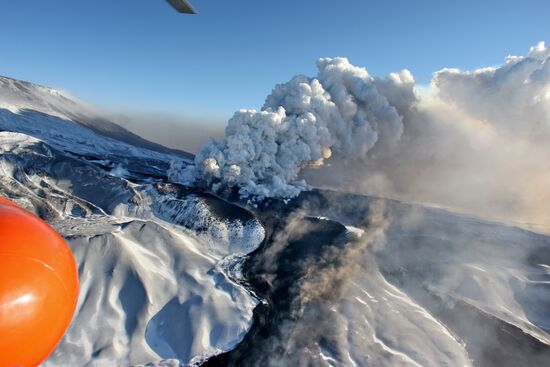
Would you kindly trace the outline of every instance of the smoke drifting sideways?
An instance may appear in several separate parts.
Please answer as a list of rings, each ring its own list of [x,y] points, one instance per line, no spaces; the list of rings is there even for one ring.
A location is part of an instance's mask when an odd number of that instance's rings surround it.
[[[503,65],[466,72],[455,69],[445,69],[434,73],[430,87],[416,86],[412,74],[406,70],[381,78],[370,76],[366,69],[351,65],[346,58],[324,58],[317,61],[318,73],[316,77],[297,76],[287,83],[276,86],[260,111],[242,110],[235,113],[226,127],[224,140],[207,140],[195,157],[195,165],[184,169],[176,166],[171,170],[171,179],[185,183],[198,182],[212,190],[220,193],[238,190],[240,197],[254,202],[269,198],[292,198],[312,185],[451,207],[480,215],[510,220],[550,223],[550,210],[543,205],[550,197],[550,144],[550,49],[542,42],[531,49],[526,56],[508,56]]]

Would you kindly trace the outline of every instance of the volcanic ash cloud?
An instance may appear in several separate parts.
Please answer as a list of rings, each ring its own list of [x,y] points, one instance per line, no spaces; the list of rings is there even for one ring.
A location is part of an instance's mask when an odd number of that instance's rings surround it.
[[[311,185],[411,201],[440,205],[488,217],[525,222],[548,223],[550,216],[546,203],[550,200],[550,172],[547,165],[550,160],[550,50],[542,41],[523,56],[508,56],[502,65],[470,71],[446,69],[434,73],[430,86],[417,87],[410,72],[405,70],[382,79],[370,76],[365,69],[351,65],[346,58],[321,59],[317,62],[318,72],[316,77],[297,76],[287,83],[276,86],[260,111],[242,109],[229,121],[223,141],[208,140],[196,156],[195,166],[185,169],[173,167],[171,179],[188,182],[193,181],[220,193],[237,191],[241,197],[254,201],[272,197],[291,198]]]
[[[216,191],[238,188],[241,197],[256,200],[272,197],[291,198],[307,187],[306,182],[298,178],[302,168],[323,166],[330,158],[365,157],[379,145],[394,145],[399,139],[403,130],[403,121],[395,105],[414,100],[413,88],[414,80],[407,70],[394,74],[383,80],[370,76],[366,69],[352,66],[346,58],[324,58],[316,62],[319,72],[316,78],[297,76],[287,83],[278,85],[268,97],[261,111],[243,110],[236,112],[229,122],[225,132],[225,139],[220,142],[208,140],[196,156],[194,172],[179,172],[180,179],[197,178]]]

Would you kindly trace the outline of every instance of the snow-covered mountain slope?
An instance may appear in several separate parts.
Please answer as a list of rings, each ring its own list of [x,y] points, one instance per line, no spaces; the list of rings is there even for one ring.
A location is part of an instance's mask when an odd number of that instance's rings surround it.
[[[15,130],[22,130],[17,124],[27,122],[24,130],[35,129],[34,135],[46,134],[42,140],[21,133],[0,132],[0,194],[43,217],[66,238],[78,262],[81,285],[78,307],[72,326],[55,352],[42,366],[103,366],[143,364],[166,359],[172,359],[186,362],[229,349],[241,339],[250,325],[256,300],[239,284],[239,257],[259,245],[263,238],[263,228],[247,211],[212,197],[164,183],[146,183],[143,177],[159,175],[174,157],[129,146],[92,133],[83,137],[86,129],[51,116],[33,114],[30,120],[26,112],[11,119],[3,115],[3,128],[13,126]],[[217,215],[220,206],[235,214],[228,220]]]
[[[0,193],[48,221],[68,241],[78,263],[81,286],[77,311],[70,329],[43,367],[84,366],[178,366],[182,365],[239,366],[550,366],[550,237],[508,226],[441,210],[376,198],[318,190],[305,192],[289,202],[264,202],[256,208],[244,207],[195,189],[168,182],[167,169],[191,164],[186,158],[168,151],[146,149],[90,129],[62,110],[70,103],[50,89],[22,83],[0,101],[0,172]]]
[[[72,121],[61,119],[57,117],[30,110],[24,110],[16,113],[0,108],[0,130],[23,133],[45,143],[49,146],[64,152],[70,155],[101,163],[107,168],[114,168],[120,164],[137,173],[141,171],[144,175],[165,176],[171,161],[186,161],[186,159],[175,155],[140,148],[99,134]],[[145,159],[150,164],[144,165],[140,164],[139,159]]]
[[[95,108],[88,104],[59,90],[35,84],[6,77],[0,76],[0,112],[24,115],[28,118],[32,118],[37,112],[69,121],[87,128],[101,135],[138,147],[163,153],[173,154],[190,159],[193,155],[182,151],[171,149],[149,141],[131,132],[111,121]],[[54,130],[62,131],[58,127]]]
[[[288,204],[274,203],[258,212],[266,226],[267,239],[264,246],[245,262],[244,271],[253,288],[266,302],[256,314],[253,329],[235,350],[209,359],[205,366],[512,366],[547,366],[550,362],[550,237],[445,211],[392,201],[325,191],[306,192]]]

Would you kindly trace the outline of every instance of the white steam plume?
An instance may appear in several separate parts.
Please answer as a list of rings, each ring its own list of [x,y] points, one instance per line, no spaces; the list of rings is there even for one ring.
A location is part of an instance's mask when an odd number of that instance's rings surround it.
[[[175,170],[174,180],[196,180],[216,191],[238,189],[241,197],[259,200],[270,197],[292,197],[307,188],[308,184],[446,206],[497,219],[550,223],[550,208],[545,205],[550,199],[550,76],[549,47],[540,42],[525,56],[509,56],[501,66],[463,72],[456,69],[445,69],[435,73],[430,88],[416,88],[412,74],[405,70],[382,79],[370,76],[365,69],[353,66],[345,58],[321,59],[317,64],[319,71],[315,78],[297,76],[287,83],[276,86],[260,112],[249,110],[237,112],[229,122],[222,142],[207,141],[196,157],[196,165],[187,171]]]
[[[313,184],[402,200],[434,204],[497,220],[515,223],[545,232],[550,232],[550,165],[550,49],[540,42],[524,57],[508,57],[503,65],[469,72],[447,69],[435,73],[429,89],[415,88],[416,102],[408,106],[402,105],[397,109],[403,118],[404,130],[398,145],[370,157],[366,162],[361,158],[331,161],[331,167],[302,171],[302,177]]]
[[[306,182],[297,177],[304,167],[320,166],[332,157],[346,158],[355,157],[364,157],[378,145],[394,145],[400,138],[403,128],[402,119],[394,104],[415,99],[412,90],[415,81],[407,70],[382,80],[370,76],[365,69],[353,66],[344,58],[326,59],[317,61],[319,72],[316,78],[297,76],[287,83],[276,86],[260,112],[253,110],[239,110],[229,121],[223,142],[207,141],[196,157],[195,175],[215,191],[238,186],[241,196],[258,200],[270,197],[293,197],[306,188]]]

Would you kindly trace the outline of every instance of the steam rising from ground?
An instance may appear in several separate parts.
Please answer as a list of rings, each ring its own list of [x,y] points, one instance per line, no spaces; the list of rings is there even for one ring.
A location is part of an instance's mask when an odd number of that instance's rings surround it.
[[[378,247],[382,246],[385,242],[385,234],[390,224],[390,220],[385,213],[385,203],[381,200],[373,203],[369,210],[365,230],[357,228],[348,228],[357,238],[342,249],[334,247],[329,248],[320,261],[316,261],[305,265],[306,273],[299,285],[299,295],[298,300],[300,304],[298,308],[302,313],[304,305],[319,300],[329,300],[336,301],[340,298],[347,283],[364,265],[362,261],[367,251],[368,247],[372,245]]]
[[[367,251],[370,246],[382,246],[385,241],[385,233],[390,223],[389,219],[385,217],[385,204],[381,201],[373,204],[369,212],[367,220],[367,228],[354,233],[358,237],[349,243],[344,248],[330,247],[321,258],[314,261],[306,261],[303,266],[304,274],[296,286],[297,297],[293,300],[292,313],[292,319],[282,323],[272,341],[273,350],[264,352],[271,357],[269,365],[285,365],[306,366],[327,365],[327,363],[322,363],[323,353],[318,352],[323,349],[319,344],[319,340],[330,345],[333,353],[345,361],[349,348],[346,333],[341,323],[337,320],[340,316],[335,310],[345,292],[350,285],[350,280],[363,269]],[[278,361],[276,350],[283,348],[284,352]],[[333,360],[333,364],[328,365],[346,365]]]
[[[403,128],[402,119],[395,107],[403,100],[413,99],[412,89],[413,80],[409,72],[405,71],[383,80],[371,77],[365,69],[353,66],[344,58],[318,60],[319,75],[315,78],[297,76],[285,84],[277,85],[266,101],[262,111],[240,110],[228,122],[225,139],[220,143],[209,139],[196,156],[196,176],[215,190],[222,190],[226,188],[239,187],[241,196],[259,200],[269,197],[293,197],[306,188],[306,182],[297,176],[304,167],[322,167],[330,157],[345,159],[364,157],[378,145],[394,145],[400,138]],[[394,98],[399,103],[391,103]]]
[[[385,208],[385,203],[381,200],[373,203],[361,217],[360,222],[364,223],[365,228],[345,227],[329,219],[309,216],[307,208],[301,208],[289,215],[280,229],[274,234],[273,241],[258,258],[259,262],[254,265],[255,273],[269,285],[271,302],[275,303],[276,312],[267,317],[269,321],[269,332],[258,331],[257,335],[245,349],[245,354],[240,356],[236,353],[236,359],[219,363],[220,365],[267,366],[302,366],[351,365],[349,359],[349,342],[342,318],[336,310],[355,276],[362,272],[369,257],[368,252],[370,247],[380,247],[384,245],[386,232],[390,224]],[[344,361],[348,363],[326,363],[324,353],[328,347],[335,359],[330,362]]]
[[[435,73],[430,88],[416,87],[412,74],[405,70],[382,79],[370,76],[366,69],[351,65],[346,58],[321,59],[316,63],[319,70],[317,77],[296,76],[288,83],[277,85],[268,97],[261,111],[239,110],[229,122],[223,141],[208,140],[196,156],[196,167],[186,170],[173,172],[176,179],[187,181],[198,180],[214,191],[238,190],[241,197],[256,200],[272,197],[292,198],[312,184],[407,200],[433,203],[501,219],[549,223],[550,211],[541,204],[550,199],[550,171],[548,165],[550,154],[550,75],[549,48],[540,42],[525,56],[509,56],[501,66],[464,72],[454,69],[445,69]]]

